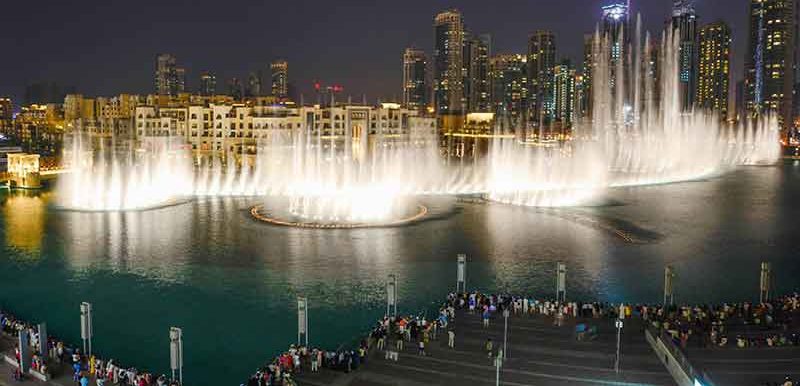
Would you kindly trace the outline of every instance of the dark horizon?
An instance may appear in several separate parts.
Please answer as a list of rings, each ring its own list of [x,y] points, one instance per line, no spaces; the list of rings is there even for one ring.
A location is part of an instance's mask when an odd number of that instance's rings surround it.
[[[177,57],[178,65],[186,68],[188,91],[196,90],[200,73],[208,70],[217,75],[217,92],[225,92],[227,80],[235,76],[245,82],[250,71],[265,70],[272,60],[281,58],[289,61],[289,80],[298,93],[312,99],[314,81],[344,86],[343,98],[350,95],[357,101],[365,94],[368,100],[398,100],[401,92],[401,62],[403,50],[410,46],[424,49],[431,62],[433,42],[433,18],[438,11],[455,8],[462,12],[467,30],[476,34],[489,33],[492,37],[493,53],[526,52],[527,36],[536,29],[549,29],[556,33],[558,58],[570,58],[575,65],[581,62],[584,34],[592,32],[600,18],[599,9],[607,0],[530,1],[526,2],[437,1],[369,2],[357,0],[346,3],[313,0],[253,5],[243,0],[231,0],[221,5],[207,0],[159,2],[147,0],[136,4],[88,0],[75,3],[50,2],[45,6],[40,2],[12,2],[0,16],[0,43],[10,54],[0,64],[0,96],[11,96],[16,104],[22,104],[26,85],[40,82],[55,82],[63,86],[76,86],[77,92],[91,96],[110,96],[122,93],[146,94],[153,92],[155,56],[159,53],[171,53]],[[733,30],[733,82],[742,78],[747,31],[747,0],[695,0],[701,25],[719,20],[727,22]],[[670,14],[672,0],[632,0],[633,13],[641,13],[645,29],[658,35]]]

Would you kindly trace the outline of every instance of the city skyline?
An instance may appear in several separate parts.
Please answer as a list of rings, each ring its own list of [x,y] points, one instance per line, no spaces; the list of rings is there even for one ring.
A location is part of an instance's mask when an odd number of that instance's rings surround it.
[[[600,7],[608,1],[570,0],[570,8],[580,10],[564,16],[551,4],[518,4],[514,7],[488,7],[475,2],[422,4],[412,1],[392,15],[362,20],[367,24],[378,22],[377,34],[364,34],[352,40],[352,44],[337,44],[337,51],[316,36],[322,26],[331,27],[331,18],[354,6],[337,7],[331,16],[300,30],[287,28],[274,33],[266,32],[278,27],[265,22],[263,34],[273,38],[258,40],[264,47],[254,51],[254,38],[251,32],[225,44],[213,38],[201,49],[207,32],[202,30],[233,24],[229,33],[243,33],[250,28],[228,16],[212,19],[186,16],[187,20],[153,20],[150,31],[141,32],[139,37],[114,30],[92,44],[84,41],[62,41],[42,51],[40,45],[64,34],[80,33],[88,26],[44,18],[37,25],[42,27],[39,33],[19,36],[26,18],[3,20],[4,30],[0,42],[23,59],[0,63],[0,84],[4,85],[2,92],[19,104],[26,86],[31,83],[52,81],[64,85],[74,85],[79,92],[89,95],[112,95],[120,92],[145,93],[152,91],[153,61],[157,53],[170,52],[187,70],[188,90],[197,91],[202,71],[209,71],[217,77],[218,90],[233,77],[246,81],[248,74],[280,58],[292,63],[291,82],[299,94],[312,95],[314,81],[345,86],[344,94],[360,99],[363,93],[370,100],[401,100],[402,75],[396,68],[406,46],[417,46],[432,57],[434,41],[433,18],[438,12],[455,7],[461,11],[466,29],[473,34],[492,34],[493,53],[526,53],[528,35],[537,29],[552,29],[559,42],[559,58],[569,58],[574,63],[581,63],[584,33],[591,32],[599,20]],[[735,1],[739,6],[717,0],[697,0],[696,6],[701,25],[721,19],[731,26],[734,39],[733,71],[735,82],[742,78],[747,29],[747,0]],[[656,2],[632,2],[633,12],[641,12],[646,28],[654,33],[659,32],[671,14],[672,0]],[[87,27],[97,29],[115,25],[114,6],[91,7],[81,4],[57,13],[62,16],[81,11],[81,17],[104,20]],[[196,33],[192,35],[180,28],[154,40],[145,36],[170,27],[183,26]],[[361,8],[383,15],[380,9],[395,9],[397,5],[365,5]],[[8,15],[26,14],[24,4],[13,4]],[[337,31],[345,32],[353,28],[333,23]],[[287,20],[274,21],[278,26],[296,19],[287,14]],[[308,23],[321,16],[315,13],[302,20]],[[273,4],[273,11],[294,6]],[[152,6],[144,3],[132,16]],[[320,12],[327,9],[328,5],[318,4]],[[163,6],[165,12],[175,6]],[[564,17],[568,17],[571,23],[564,23]],[[53,62],[52,57],[64,58]],[[240,21],[250,20],[244,15]]]

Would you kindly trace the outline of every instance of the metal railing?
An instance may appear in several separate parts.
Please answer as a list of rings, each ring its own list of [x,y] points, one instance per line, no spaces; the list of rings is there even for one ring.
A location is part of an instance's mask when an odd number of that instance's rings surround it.
[[[645,333],[650,335],[653,340],[660,340],[675,360],[680,368],[693,380],[698,380],[703,386],[715,386],[715,385],[707,373],[693,366],[687,355],[675,342],[673,337],[665,330],[649,325],[646,329]]]

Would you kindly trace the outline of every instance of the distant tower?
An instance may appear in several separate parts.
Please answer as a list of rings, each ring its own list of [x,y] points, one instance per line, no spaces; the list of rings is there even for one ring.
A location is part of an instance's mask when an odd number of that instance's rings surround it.
[[[535,126],[541,123],[549,123],[553,106],[553,73],[556,62],[556,44],[554,32],[550,31],[539,30],[530,35],[528,42],[527,73],[529,101],[529,110],[528,114],[530,122]]]
[[[573,124],[576,110],[575,106],[576,98],[576,72],[569,61],[565,60],[554,68],[554,93],[554,99],[552,115],[553,120],[560,122],[563,128],[570,128]]]
[[[698,56],[697,52],[698,40],[698,23],[692,0],[674,0],[672,19],[672,28],[675,33],[675,37],[679,40],[679,75],[681,106],[684,111],[688,111],[692,109],[695,103],[697,88],[697,76]]]
[[[502,122],[508,122],[512,124],[512,128],[517,128],[516,124],[523,119],[528,96],[527,83],[527,59],[525,55],[519,54],[502,54],[491,57],[489,63],[489,69],[493,109],[492,110]]]
[[[416,110],[424,110],[427,106],[427,99],[426,94],[427,90],[426,71],[427,60],[424,51],[413,48],[406,48],[403,57],[403,96],[402,103],[405,108]]]
[[[262,88],[261,77],[259,73],[254,72],[250,72],[248,79],[247,90],[247,96],[252,97],[258,97],[262,95]]]
[[[463,113],[464,86],[463,81],[463,61],[464,27],[461,13],[455,9],[436,14],[434,25],[435,35],[434,68],[434,104],[437,113],[443,115],[458,115]]]
[[[170,54],[158,54],[156,58],[155,85],[155,90],[158,95],[173,95],[177,94],[178,86],[178,73],[176,65],[176,58]]]
[[[208,72],[203,72],[200,77],[200,83],[199,94],[206,96],[212,96],[216,94],[216,76]]]
[[[286,98],[288,95],[288,63],[284,60],[273,61],[270,67],[271,69],[271,85],[272,95],[279,98]]]
[[[475,37],[465,37],[463,53],[463,62],[465,67],[463,72],[464,76],[464,106],[467,112],[488,112],[491,104],[488,74],[491,40],[490,34],[483,34]]]
[[[232,77],[228,84],[228,95],[232,96],[236,100],[241,100],[243,96],[243,89],[241,81],[237,77]]]
[[[727,116],[729,101],[731,49],[731,31],[727,24],[721,21],[704,26],[699,33],[699,54],[697,100],[697,107],[718,112],[724,120]]]
[[[753,117],[768,112],[778,113],[782,128],[786,129],[792,126],[792,105],[793,101],[796,31],[797,26],[795,1],[781,0],[751,0],[749,8],[749,39],[748,52],[745,58],[745,101],[747,113]]]

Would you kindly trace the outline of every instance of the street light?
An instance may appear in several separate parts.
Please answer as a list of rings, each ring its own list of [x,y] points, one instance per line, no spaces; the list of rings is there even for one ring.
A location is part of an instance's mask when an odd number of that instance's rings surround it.
[[[183,384],[182,372],[183,362],[182,329],[177,327],[171,327],[169,331],[170,343],[170,362],[172,373],[172,380],[175,381],[176,369],[178,373],[178,380],[179,384]]]
[[[91,303],[86,302],[82,302],[80,306],[81,318],[81,337],[83,344],[84,353],[91,357],[92,347],[92,335],[93,331],[92,324],[92,307]],[[87,341],[88,343],[88,351],[87,348]]]
[[[506,357],[508,355],[507,351],[508,353],[507,344],[508,320],[510,313],[507,307],[503,312],[504,322],[504,338],[503,349],[506,353]]]
[[[621,333],[623,326],[623,321],[620,317],[619,319],[617,319],[615,323],[615,327],[617,328],[617,345],[616,349],[615,368],[615,372],[619,374],[620,356],[621,334]]]

